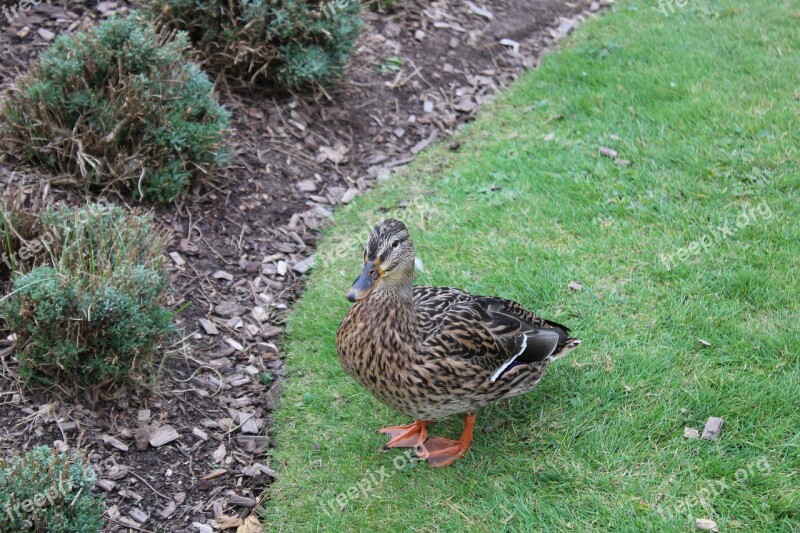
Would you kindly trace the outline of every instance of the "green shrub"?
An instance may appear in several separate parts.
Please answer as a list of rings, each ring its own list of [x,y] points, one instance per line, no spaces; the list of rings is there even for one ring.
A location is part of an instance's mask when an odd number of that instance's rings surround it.
[[[27,273],[17,273],[12,278],[13,290],[0,306],[0,310],[17,336],[17,357],[20,363],[20,375],[27,379],[35,378],[47,382],[62,378],[84,385],[103,383],[138,374],[143,364],[152,364],[154,347],[172,330],[171,314],[160,306],[169,283],[162,272],[165,241],[145,215],[126,215],[121,208],[96,204],[78,209],[63,208],[42,213],[41,221],[52,242],[48,261]]]
[[[19,157],[69,175],[82,185],[119,185],[155,200],[168,201],[185,192],[191,180],[210,174],[222,159],[224,132],[228,125],[228,113],[212,98],[212,85],[205,74],[193,63],[187,63],[183,53],[188,45],[185,34],[161,35],[134,14],[127,18],[112,18],[90,31],[68,36],[60,36],[26,75],[11,89],[0,107],[4,123],[2,127],[6,145]]]
[[[49,447],[41,446],[13,459],[0,459],[0,532],[6,533],[35,532],[62,533],[96,533],[101,529],[104,509],[101,499],[91,494],[96,477],[92,469],[85,465],[79,457],[64,453],[56,454]]]
[[[358,16],[360,6],[356,0],[309,1],[303,0],[146,0],[158,23],[170,28],[186,31],[200,53],[205,68],[251,85],[262,80],[288,88],[297,89],[315,85],[325,85],[342,76],[361,22]]]

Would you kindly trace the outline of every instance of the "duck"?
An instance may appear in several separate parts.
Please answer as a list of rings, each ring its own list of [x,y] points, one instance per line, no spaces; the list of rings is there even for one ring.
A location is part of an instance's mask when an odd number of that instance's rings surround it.
[[[464,457],[472,443],[477,411],[488,404],[528,392],[540,382],[548,365],[578,347],[581,341],[571,336],[570,329],[553,321],[543,319],[516,302],[498,297],[474,295],[456,288],[414,286],[416,252],[406,224],[394,218],[379,222],[370,233],[364,250],[362,271],[347,291],[346,298],[354,303],[343,318],[335,338],[336,351],[343,369],[378,400],[414,420],[410,424],[386,427],[377,431],[390,439],[381,449],[414,448],[414,455],[434,467],[445,467]],[[463,415],[464,429],[458,441],[429,435],[427,425],[453,415]]]

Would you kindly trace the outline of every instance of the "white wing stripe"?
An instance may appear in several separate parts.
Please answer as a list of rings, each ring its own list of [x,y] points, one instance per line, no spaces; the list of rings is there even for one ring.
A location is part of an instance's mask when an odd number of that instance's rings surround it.
[[[516,360],[518,356],[522,354],[526,350],[527,344],[527,337],[523,332],[523,339],[522,346],[519,352],[517,353],[504,363],[491,375],[490,380],[491,382],[495,382],[498,378],[506,369],[510,365]]]

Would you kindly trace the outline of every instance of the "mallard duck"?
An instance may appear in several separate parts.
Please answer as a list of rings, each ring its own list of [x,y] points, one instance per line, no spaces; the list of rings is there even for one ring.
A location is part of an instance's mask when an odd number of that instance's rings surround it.
[[[414,420],[411,424],[384,428],[378,431],[390,437],[384,448],[416,448],[416,455],[436,467],[447,466],[464,456],[472,442],[476,411],[492,402],[525,393],[538,384],[547,365],[576,348],[580,343],[565,326],[540,318],[515,302],[496,297],[476,296],[454,288],[413,286],[415,250],[406,225],[391,218],[380,223],[371,232],[363,256],[363,270],[347,292],[347,298],[354,303],[344,318],[336,334],[336,347],[343,369],[382,402],[398,410]],[[465,430],[457,441],[428,435],[427,423],[455,414],[463,414]]]

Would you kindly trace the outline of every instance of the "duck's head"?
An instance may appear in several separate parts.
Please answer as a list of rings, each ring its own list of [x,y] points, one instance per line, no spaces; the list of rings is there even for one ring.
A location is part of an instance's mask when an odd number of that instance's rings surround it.
[[[407,228],[402,222],[394,219],[388,219],[376,225],[370,234],[363,256],[364,265],[361,273],[347,292],[348,301],[357,302],[363,300],[374,290],[379,286],[393,286],[410,283],[413,276],[415,257],[415,250]]]

